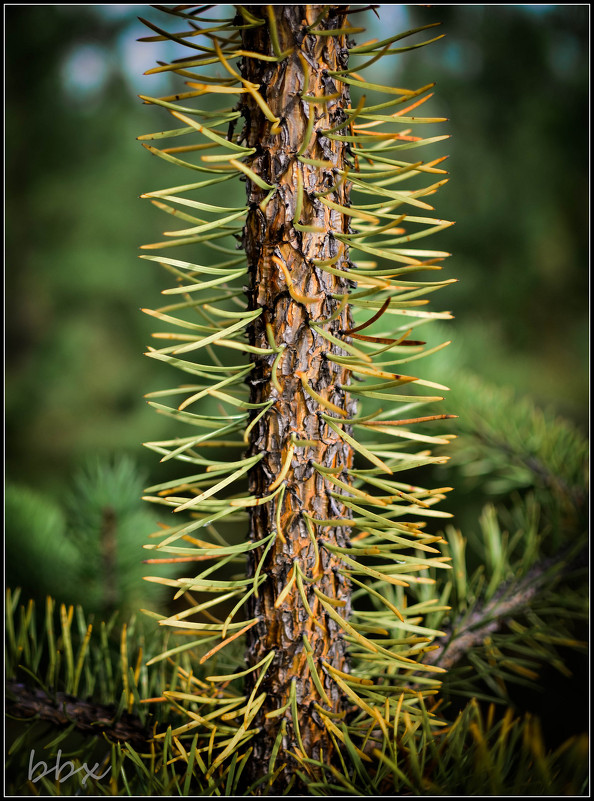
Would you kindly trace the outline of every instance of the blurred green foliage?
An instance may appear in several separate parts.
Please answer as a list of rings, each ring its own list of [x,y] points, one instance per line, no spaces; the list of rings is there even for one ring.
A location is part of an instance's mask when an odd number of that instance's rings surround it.
[[[48,595],[60,603],[75,604],[83,602],[86,613],[95,613],[106,619],[116,611],[128,616],[142,607],[163,604],[163,589],[160,585],[143,581],[143,575],[156,573],[153,565],[150,569],[142,562],[149,555],[142,545],[158,527],[153,511],[140,501],[146,477],[129,456],[91,459],[71,477],[61,499],[23,485],[8,483],[5,489],[6,558],[8,583],[12,588],[20,587],[26,597],[35,599],[42,608]],[[157,568],[157,575],[171,575],[176,566],[170,564]]]
[[[158,125],[132,93],[168,90],[139,75],[153,64],[156,51],[136,42],[135,13],[152,14],[149,7],[63,6],[8,6],[6,11],[7,295],[6,361],[7,469],[13,480],[57,488],[76,461],[88,453],[116,449],[139,451],[138,442],[157,435],[168,426],[146,410],[140,395],[159,386],[160,369],[140,356],[152,326],[137,309],[153,302],[163,284],[158,270],[135,259],[135,247],[158,234],[156,215],[135,199],[141,192],[175,181],[174,170],[143,153],[134,137]],[[448,270],[460,280],[445,301],[457,315],[455,336],[463,365],[500,384],[514,384],[584,424],[587,395],[587,217],[588,9],[584,6],[457,6],[415,7],[398,7],[414,26],[442,19],[446,38],[435,46],[390,60],[395,72],[382,78],[418,86],[438,78],[433,110],[449,117],[452,182],[439,194],[438,211],[459,224],[440,241],[456,255]],[[370,35],[381,35],[396,11],[386,6]]]
[[[145,32],[135,16],[159,16],[148,6],[6,6],[6,438],[7,478],[60,498],[74,468],[88,456],[127,451],[155,475],[155,457],[138,443],[171,435],[170,421],[148,410],[141,395],[168,385],[171,379],[167,368],[141,356],[155,326],[138,308],[154,306],[166,281],[156,265],[136,259],[137,245],[160,238],[162,222],[147,201],[136,200],[142,192],[176,183],[178,172],[142,150],[135,136],[160,128],[159,110],[143,107],[136,94],[166,94],[170,86],[159,76],[142,77],[142,72],[168,56],[166,44],[149,45],[135,42]],[[442,21],[445,38],[433,46],[382,61],[392,65],[370,79],[397,85],[418,86],[437,80],[436,96],[423,108],[450,118],[438,131],[453,134],[447,145],[452,181],[436,196],[436,212],[459,223],[440,235],[440,246],[455,253],[445,271],[461,281],[444,292],[438,309],[451,308],[457,318],[444,335],[454,339],[450,361],[500,386],[510,385],[585,427],[587,420],[588,260],[588,8],[584,6],[384,6],[377,20],[367,13],[368,37],[382,38],[394,29]]]
[[[452,137],[439,152],[449,152],[450,183],[439,192],[435,209],[458,224],[441,235],[440,245],[454,254],[446,269],[459,280],[444,301],[457,317],[448,334],[459,346],[459,364],[498,385],[510,385],[586,427],[588,402],[588,170],[588,10],[585,6],[471,5],[441,5],[429,7],[408,7],[414,25],[443,20],[444,40],[425,50],[403,54],[400,79],[405,86],[436,82],[435,109],[451,120],[443,127]]]

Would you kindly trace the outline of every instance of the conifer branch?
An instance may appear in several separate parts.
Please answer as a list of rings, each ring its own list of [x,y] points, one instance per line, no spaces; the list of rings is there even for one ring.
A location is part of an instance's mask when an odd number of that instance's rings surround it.
[[[118,716],[115,704],[103,704],[75,697],[64,692],[57,692],[51,695],[41,688],[33,688],[24,683],[9,679],[6,685],[6,713],[15,718],[26,720],[38,719],[49,722],[60,728],[74,725],[76,730],[82,733],[98,736],[105,734],[111,741],[131,744],[134,749],[145,748],[152,735],[147,726],[135,715],[124,711]]]
[[[571,556],[570,549],[566,548],[556,556],[544,559],[535,564],[523,578],[510,580],[490,599],[476,605],[468,612],[458,615],[452,623],[443,627],[445,635],[436,649],[428,653],[425,662],[449,670],[457,664],[471,651],[481,646],[488,637],[503,627],[507,619],[529,608],[538,594],[545,588],[550,592],[553,583],[569,576],[577,569],[587,565],[588,548],[584,544],[578,552]]]

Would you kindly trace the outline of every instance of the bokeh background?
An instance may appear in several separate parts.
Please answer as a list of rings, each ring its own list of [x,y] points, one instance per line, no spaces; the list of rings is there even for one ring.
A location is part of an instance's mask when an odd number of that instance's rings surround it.
[[[142,104],[137,94],[164,95],[177,85],[160,76],[143,76],[143,71],[172,56],[168,44],[136,42],[148,33],[136,17],[158,20],[160,14],[149,6],[129,5],[5,5],[6,41],[6,477],[23,494],[11,506],[22,511],[36,497],[55,511],[39,515],[45,520],[74,502],[76,470],[98,458],[127,457],[151,483],[163,480],[155,454],[142,448],[141,442],[176,436],[169,421],[148,409],[143,394],[172,385],[170,373],[142,355],[154,326],[140,308],[158,306],[168,279],[156,265],[136,258],[138,245],[158,239],[166,224],[140,193],[179,183],[183,173],[146,153],[135,137],[160,128],[160,110]],[[452,181],[434,197],[437,215],[458,222],[432,245],[453,252],[446,271],[460,282],[443,291],[431,308],[450,309],[457,319],[447,327],[446,337],[453,340],[446,364],[466,368],[491,383],[512,388],[588,430],[588,91],[589,6],[585,5],[441,5],[437,6],[379,6],[379,20],[367,11],[368,37],[385,38],[395,32],[441,20],[446,37],[433,45],[381,61],[368,80],[414,88],[436,80],[436,94],[422,112],[450,118],[437,132],[452,134],[435,155],[448,154]]]

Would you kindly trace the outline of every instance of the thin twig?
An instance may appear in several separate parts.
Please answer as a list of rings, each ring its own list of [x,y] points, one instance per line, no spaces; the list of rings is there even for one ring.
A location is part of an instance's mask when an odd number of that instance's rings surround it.
[[[545,582],[555,580],[548,574],[552,567],[558,569],[557,579],[572,572],[587,563],[587,546],[583,546],[565,565],[564,558],[568,556],[570,549],[564,549],[559,555],[539,561],[520,581],[513,579],[507,582],[495,595],[491,600],[475,606],[471,613],[458,616],[450,626],[443,627],[447,635],[441,640],[438,648],[428,653],[424,661],[428,664],[435,664],[449,670],[474,648],[481,645],[487,636],[500,629],[508,617],[527,607]]]

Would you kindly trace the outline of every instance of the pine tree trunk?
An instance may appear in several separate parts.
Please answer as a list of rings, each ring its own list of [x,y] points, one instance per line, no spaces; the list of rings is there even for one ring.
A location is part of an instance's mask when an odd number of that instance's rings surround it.
[[[337,168],[344,169],[348,146],[315,132],[332,128],[347,118],[342,110],[350,106],[348,86],[334,81],[325,71],[345,68],[348,55],[345,35],[309,36],[305,27],[313,24],[324,6],[272,6],[281,49],[294,51],[281,62],[244,59],[242,76],[255,84],[280,122],[280,133],[271,132],[272,124],[250,94],[244,94],[245,144],[257,149],[247,166],[268,184],[279,188],[266,205],[261,203],[269,192],[247,177],[248,213],[244,242],[250,274],[250,309],[265,309],[252,327],[249,344],[269,348],[271,332],[277,347],[284,347],[274,368],[276,356],[258,357],[250,375],[251,403],[275,402],[250,431],[250,455],[265,454],[250,476],[250,492],[257,497],[268,496],[277,486],[282,471],[285,488],[269,503],[251,508],[250,538],[257,542],[275,530],[277,535],[262,567],[267,580],[250,600],[249,617],[259,617],[259,623],[248,632],[247,664],[255,665],[274,649],[275,656],[258,691],[268,693],[256,723],[260,728],[249,765],[252,781],[267,772],[273,747],[282,725],[287,727],[276,766],[288,763],[279,775],[277,789],[288,786],[298,764],[286,753],[291,751],[328,762],[335,747],[314,704],[344,716],[349,704],[323,670],[323,662],[348,673],[348,659],[341,629],[323,611],[312,585],[334,601],[342,616],[349,617],[350,585],[331,553],[318,544],[320,540],[340,545],[347,544],[349,510],[328,494],[334,487],[313,469],[312,461],[329,468],[353,466],[353,449],[327,425],[319,413],[320,403],[307,392],[304,384],[350,418],[356,413],[356,403],[340,386],[349,384],[349,373],[327,357],[346,352],[321,336],[310,324],[326,320],[340,307],[340,296],[351,288],[348,281],[315,267],[312,261],[339,256],[333,267],[342,268],[349,259],[331,232],[347,233],[350,218],[323,205],[314,195],[331,187],[337,179],[330,169],[305,163],[299,158],[329,161]],[[253,52],[273,55],[267,25],[244,31],[243,48]],[[352,324],[345,307],[324,330],[338,339]],[[303,635],[312,648],[312,657],[328,698],[321,698],[312,680]],[[335,7],[319,27],[329,30],[344,27],[345,12]],[[293,681],[296,701],[298,732],[294,724],[291,705],[282,715],[270,718],[264,716],[288,704]],[[342,206],[349,206],[349,184],[346,180],[330,197]],[[318,543],[313,543],[306,516],[321,520],[338,519],[338,523],[311,525]],[[252,551],[248,575],[253,575],[264,551],[263,547]],[[294,580],[298,567],[309,580],[302,580],[309,611]],[[338,95],[332,101],[313,104],[300,97]],[[295,216],[301,179],[303,188],[303,206],[298,220]],[[265,7],[248,7],[253,16],[267,16]],[[294,224],[319,227],[320,232],[299,231]],[[316,444],[296,445],[293,440],[307,440]],[[309,115],[314,115],[313,131],[308,125]],[[252,687],[260,673],[251,673]],[[278,601],[290,581],[290,590]]]

